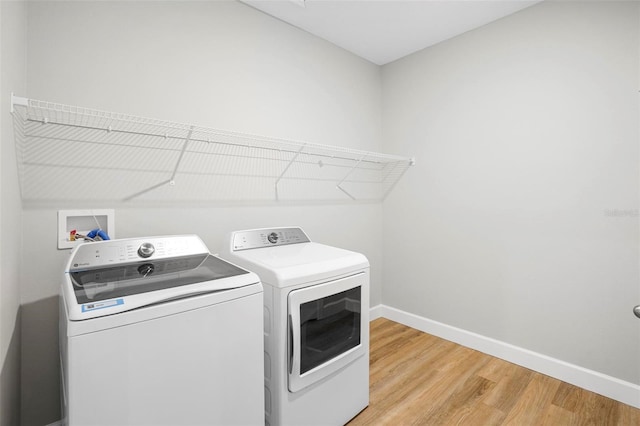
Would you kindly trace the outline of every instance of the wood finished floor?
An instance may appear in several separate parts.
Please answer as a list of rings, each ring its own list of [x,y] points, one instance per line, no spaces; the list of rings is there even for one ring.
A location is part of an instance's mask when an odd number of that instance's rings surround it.
[[[381,318],[371,322],[370,385],[370,405],[350,422],[348,426],[369,425],[591,425],[597,426],[612,425],[640,426],[640,410],[547,376],[385,319]]]

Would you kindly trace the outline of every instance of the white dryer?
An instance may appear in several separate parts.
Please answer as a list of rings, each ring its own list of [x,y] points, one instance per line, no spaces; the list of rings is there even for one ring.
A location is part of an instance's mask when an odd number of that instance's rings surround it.
[[[263,362],[262,285],[256,275],[209,254],[207,247],[196,235],[103,241],[79,245],[72,253],[66,267],[61,288],[60,319],[60,345],[63,423],[70,425],[255,425],[263,422]]]
[[[238,231],[231,234],[228,244],[221,253],[222,257],[258,274],[264,286],[265,380],[265,417],[267,425],[343,425],[369,405],[369,263],[364,255],[310,241],[302,229],[294,227]]]

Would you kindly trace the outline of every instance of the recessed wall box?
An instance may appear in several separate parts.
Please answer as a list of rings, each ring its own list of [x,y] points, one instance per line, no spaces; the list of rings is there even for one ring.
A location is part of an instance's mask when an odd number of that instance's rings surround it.
[[[72,235],[73,231],[78,234],[87,235],[91,230],[100,229],[106,233],[111,239],[115,238],[114,209],[94,210],[58,210],[58,249],[68,249],[84,242],[84,239],[74,239]]]

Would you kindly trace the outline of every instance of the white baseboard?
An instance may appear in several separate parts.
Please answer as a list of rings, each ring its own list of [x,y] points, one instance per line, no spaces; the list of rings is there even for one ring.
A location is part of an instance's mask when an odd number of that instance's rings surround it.
[[[370,308],[370,321],[372,321],[379,318],[383,316],[382,313],[383,307],[384,306],[380,304]]]
[[[370,316],[371,320],[383,317],[402,324],[499,358],[610,398],[640,409],[640,386],[554,358],[465,330],[409,313],[384,305],[378,305],[370,308]]]

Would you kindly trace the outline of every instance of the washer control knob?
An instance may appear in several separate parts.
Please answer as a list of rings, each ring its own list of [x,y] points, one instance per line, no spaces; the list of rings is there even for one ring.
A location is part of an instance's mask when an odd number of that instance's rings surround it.
[[[152,274],[153,273],[155,268],[153,264],[148,263],[140,266],[137,268],[138,273],[144,277],[146,277]]]
[[[267,237],[268,241],[273,244],[276,244],[278,240],[278,234],[274,232],[271,232]]]
[[[141,244],[137,252],[139,256],[143,258],[147,258],[151,256],[155,251],[155,247],[150,243],[146,242],[146,243]]]

